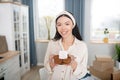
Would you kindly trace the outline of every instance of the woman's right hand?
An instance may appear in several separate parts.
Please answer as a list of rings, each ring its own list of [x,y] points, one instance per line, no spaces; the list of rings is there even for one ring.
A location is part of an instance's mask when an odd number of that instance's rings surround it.
[[[68,55],[71,57],[71,63],[70,64],[74,72],[74,70],[75,70],[77,66],[77,62],[74,60],[77,58],[72,55]]]
[[[51,54],[49,57],[49,63],[52,70],[56,65],[54,62],[53,56],[54,58],[55,54]]]

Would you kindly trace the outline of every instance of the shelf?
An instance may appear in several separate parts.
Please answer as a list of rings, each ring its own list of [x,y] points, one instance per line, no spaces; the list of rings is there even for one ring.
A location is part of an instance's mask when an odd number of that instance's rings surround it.
[[[34,41],[37,43],[40,43],[38,42],[45,43],[51,41],[49,40],[42,40],[38,39]]]

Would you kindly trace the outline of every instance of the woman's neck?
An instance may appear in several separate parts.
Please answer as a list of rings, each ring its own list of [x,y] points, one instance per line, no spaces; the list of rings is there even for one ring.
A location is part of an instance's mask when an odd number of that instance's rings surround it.
[[[65,38],[62,39],[62,43],[65,50],[66,50],[72,45],[73,45],[75,37],[72,35],[72,36]]]
[[[68,43],[73,43],[74,41],[74,36],[69,36],[71,37],[64,38],[63,37],[62,42],[67,44]]]

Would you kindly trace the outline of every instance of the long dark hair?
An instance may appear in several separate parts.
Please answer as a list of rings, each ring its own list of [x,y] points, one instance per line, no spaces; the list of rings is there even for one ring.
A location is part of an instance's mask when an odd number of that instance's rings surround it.
[[[79,31],[77,24],[76,24],[72,31],[72,33],[78,40],[82,40],[82,38]],[[60,39],[61,37],[62,39],[62,37],[57,30],[57,26],[56,29],[56,33],[53,39],[54,40],[56,41]],[[56,18],[55,22],[57,23],[57,21],[60,17],[64,16],[67,17],[72,20],[68,15],[64,14],[60,15],[60,16]]]

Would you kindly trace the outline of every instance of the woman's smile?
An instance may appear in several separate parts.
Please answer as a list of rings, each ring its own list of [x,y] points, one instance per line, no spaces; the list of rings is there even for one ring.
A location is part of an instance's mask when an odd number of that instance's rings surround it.
[[[69,31],[61,31],[61,35],[66,35],[68,32]]]

